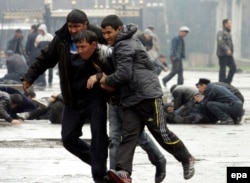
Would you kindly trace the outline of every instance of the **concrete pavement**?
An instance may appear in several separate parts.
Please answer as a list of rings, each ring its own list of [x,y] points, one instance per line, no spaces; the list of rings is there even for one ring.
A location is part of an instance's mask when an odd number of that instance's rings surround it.
[[[26,121],[20,125],[14,125],[0,122],[0,183],[76,183],[92,183],[90,167],[83,163],[77,158],[68,152],[61,146],[60,137],[60,125],[52,125],[45,120],[35,121]],[[194,177],[187,181],[183,179],[183,173],[181,164],[176,161],[173,157],[162,149],[168,161],[167,166],[167,176],[163,182],[178,183],[190,182],[197,183],[206,183],[210,182],[219,183],[226,183],[226,167],[231,166],[245,166],[250,167],[250,145],[249,141],[250,137],[250,119],[248,119],[250,108],[250,88],[249,84],[250,73],[242,73],[236,75],[234,79],[233,85],[239,88],[245,97],[246,101],[244,106],[246,110],[246,118],[241,125],[220,126],[216,125],[169,125],[169,128],[173,131],[180,137],[197,160],[195,165],[196,173]],[[151,165],[144,151],[138,146],[135,154],[133,172],[133,183],[150,183],[154,182],[155,167]],[[197,82],[200,77],[204,77],[209,78],[213,81],[217,81],[218,73],[214,72],[189,72],[184,72],[185,80],[185,84],[192,86]],[[42,97],[59,91],[58,79],[55,75],[55,82],[53,86],[42,91],[37,91],[37,95]],[[90,139],[89,125],[85,125],[83,129],[83,138]],[[166,92],[176,81],[175,77],[169,83]],[[159,78],[161,79],[165,73],[162,73]]]

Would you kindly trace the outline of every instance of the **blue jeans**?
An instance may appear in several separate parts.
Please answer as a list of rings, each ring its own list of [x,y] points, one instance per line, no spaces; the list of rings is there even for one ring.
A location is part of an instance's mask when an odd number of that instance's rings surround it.
[[[109,153],[110,161],[110,169],[116,169],[116,157],[117,149],[120,143],[121,139],[122,118],[122,106],[114,105],[109,104],[109,109],[109,134],[111,142],[110,143],[109,149],[110,149]],[[138,141],[138,145],[140,145],[142,149],[146,152],[151,163],[156,166],[156,165],[160,164],[163,159],[164,159],[164,155],[162,154],[149,135],[144,131],[143,131]]]

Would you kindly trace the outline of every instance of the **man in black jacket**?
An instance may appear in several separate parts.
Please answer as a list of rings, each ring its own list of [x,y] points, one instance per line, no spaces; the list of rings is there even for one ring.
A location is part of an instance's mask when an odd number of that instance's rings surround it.
[[[194,159],[189,152],[181,140],[172,132],[168,129],[164,119],[164,115],[162,99],[162,90],[157,76],[154,70],[154,67],[140,41],[132,36],[137,31],[137,27],[133,24],[123,25],[122,21],[115,15],[109,15],[103,19],[101,25],[104,38],[105,38],[110,46],[113,46],[113,51],[112,56],[115,68],[115,72],[107,76],[104,73],[99,83],[119,88],[120,90],[121,103],[123,107],[123,118],[121,143],[118,149],[117,155],[116,170],[109,170],[109,177],[114,181],[118,183],[131,183],[132,165],[133,157],[138,140],[145,126],[145,124],[161,146],[175,157],[178,161],[182,162],[184,170],[184,179],[190,179],[194,174]]]
[[[35,40],[38,34],[38,29],[37,25],[32,25],[31,28],[30,33],[27,38],[26,46],[25,47],[25,51],[27,55],[28,59],[27,60],[27,65],[30,66],[35,60],[36,51],[35,44]]]
[[[16,29],[14,37],[8,41],[7,49],[5,50],[11,50],[15,53],[20,55],[23,56],[24,59],[25,52],[24,54],[25,50],[23,44],[23,33],[21,29]],[[25,58],[24,61],[26,62]]]
[[[63,27],[54,34],[56,34],[51,43],[43,50],[37,60],[29,69],[22,79],[24,90],[27,90],[36,79],[49,68],[53,67],[58,63],[60,81],[61,93],[63,97],[65,105],[63,112],[62,123],[62,130],[61,134],[64,147],[83,161],[91,166],[93,179],[95,183],[103,183],[103,178],[106,174],[107,168],[106,168],[108,148],[108,138],[106,130],[106,117],[107,113],[106,108],[106,99],[103,90],[97,85],[90,89],[87,89],[87,79],[92,75],[96,74],[97,70],[93,64],[93,57],[86,56],[84,60],[77,53],[76,45],[73,38],[76,34],[83,30],[89,29],[96,33],[99,39],[99,42],[105,42],[102,37],[101,30],[94,26],[90,25],[86,14],[78,9],[73,9],[67,16],[67,21]],[[79,138],[82,134],[82,128],[86,119],[90,121],[91,133],[92,137],[91,141],[91,145]],[[85,48],[91,51],[94,49],[95,45],[89,44]]]
[[[200,78],[198,83],[196,85],[200,92],[200,93],[204,95],[204,98],[200,96],[196,96],[195,99],[198,102],[206,108],[219,120],[218,124],[225,125],[231,124],[238,123],[238,118],[242,117],[243,111],[243,104],[241,100],[237,97],[229,90],[226,87],[217,85],[218,84],[210,83],[210,80],[204,78]]]
[[[228,84],[224,82],[214,82],[214,84],[221,86],[223,86],[227,88],[229,90],[237,97],[241,100],[244,105],[244,97],[240,91],[239,89],[232,85]]]

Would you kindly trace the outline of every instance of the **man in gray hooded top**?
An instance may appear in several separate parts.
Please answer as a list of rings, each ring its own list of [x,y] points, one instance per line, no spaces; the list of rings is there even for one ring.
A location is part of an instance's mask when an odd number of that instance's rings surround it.
[[[115,15],[109,15],[103,19],[101,24],[103,36],[109,45],[113,47],[112,57],[115,69],[114,73],[107,76],[104,73],[99,83],[110,85],[108,86],[119,88],[120,90],[121,105],[123,106],[123,114],[122,135],[120,145],[118,149],[116,160],[116,170],[111,169],[108,173],[110,178],[117,183],[131,183],[132,165],[134,153],[139,138],[145,126],[147,126],[149,130],[160,145],[182,163],[184,170],[184,179],[190,179],[194,174],[194,159],[187,149],[182,141],[172,132],[167,127],[164,117],[162,98],[163,93],[157,76],[154,70],[154,67],[140,41],[133,36],[137,30],[136,26],[132,24],[127,25],[123,25],[122,21]]]

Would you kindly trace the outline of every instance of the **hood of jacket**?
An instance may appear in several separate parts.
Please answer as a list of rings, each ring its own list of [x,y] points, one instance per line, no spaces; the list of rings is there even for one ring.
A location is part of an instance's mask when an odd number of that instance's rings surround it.
[[[43,30],[46,35],[47,33],[47,26],[45,24],[41,24],[38,28],[38,30]]]
[[[116,39],[116,42],[118,42],[122,40],[131,38],[136,32],[137,30],[137,26],[134,24],[129,24],[127,25],[123,25]]]

